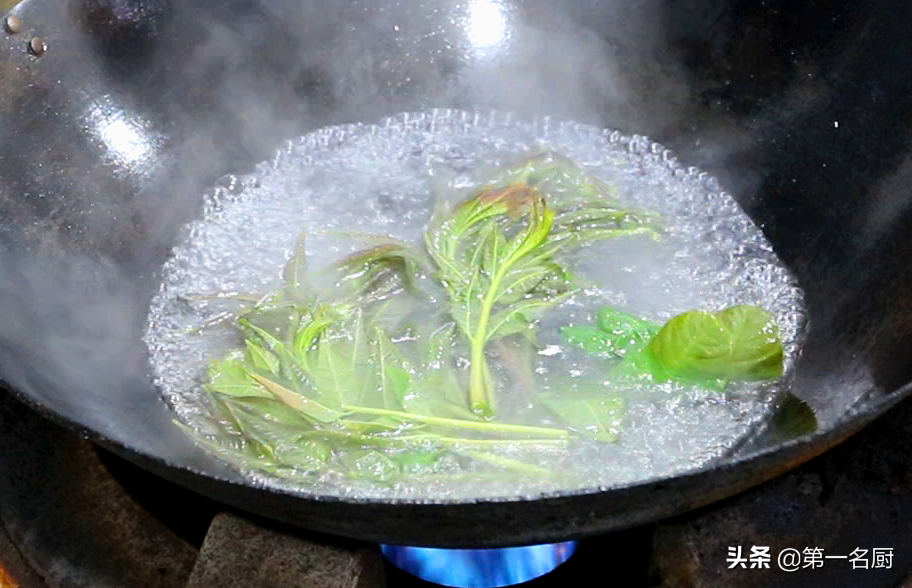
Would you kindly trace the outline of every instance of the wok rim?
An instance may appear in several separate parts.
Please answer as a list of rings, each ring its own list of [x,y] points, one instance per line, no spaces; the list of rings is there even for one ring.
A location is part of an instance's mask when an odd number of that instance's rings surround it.
[[[10,386],[5,387],[12,397],[50,421],[75,433],[85,440],[109,450],[148,471],[146,464],[151,463],[236,488],[255,491],[313,503],[334,503],[347,506],[409,507],[413,506],[426,507],[466,506],[482,504],[501,506],[579,499],[623,492],[636,492],[688,479],[696,479],[714,472],[739,469],[766,458],[784,457],[791,450],[805,448],[778,473],[753,483],[736,484],[740,488],[725,494],[731,496],[792,470],[854,436],[903,400],[912,395],[912,381],[872,402],[861,402],[846,412],[836,425],[828,429],[807,434],[751,452],[739,457],[729,457],[720,462],[712,462],[676,475],[667,475],[610,487],[584,488],[570,491],[541,493],[535,496],[468,498],[458,498],[438,500],[403,498],[361,498],[330,495],[305,494],[287,489],[232,480],[154,455],[107,436],[59,413],[28,395]],[[199,490],[169,479],[173,483],[186,487],[199,493]]]

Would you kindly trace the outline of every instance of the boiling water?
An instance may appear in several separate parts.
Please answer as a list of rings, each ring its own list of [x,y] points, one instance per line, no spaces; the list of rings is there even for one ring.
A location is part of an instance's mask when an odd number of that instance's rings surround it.
[[[271,292],[281,286],[281,271],[301,230],[308,232],[308,262],[320,266],[356,249],[357,244],[342,243],[332,230],[353,230],[385,234],[414,241],[420,239],[431,211],[429,182],[443,181],[507,153],[514,155],[536,147],[560,152],[617,189],[623,204],[660,213],[671,232],[661,245],[636,237],[609,240],[591,249],[579,259],[587,277],[601,287],[588,290],[555,310],[541,326],[543,354],[563,360],[537,369],[546,389],[557,364],[564,375],[584,377],[593,360],[565,348],[553,327],[565,323],[594,324],[596,308],[607,303],[660,322],[692,309],[717,310],[736,304],[760,305],[776,315],[786,353],[786,370],[796,361],[804,326],[801,291],[761,233],[729,195],[719,192],[713,180],[696,170],[679,167],[665,150],[642,137],[627,137],[588,126],[546,120],[522,122],[505,115],[436,111],[398,116],[373,125],[329,127],[298,139],[251,176],[209,194],[203,219],[190,225],[164,270],[163,286],[152,304],[147,335],[156,383],[182,423],[205,432],[209,422],[199,389],[208,362],[221,357],[237,341],[216,333],[196,335],[186,333],[232,307],[224,302],[189,305],[183,296],[211,292]],[[254,481],[305,493],[359,497],[437,499],[534,496],[544,492],[615,486],[691,470],[724,456],[768,417],[777,391],[775,385],[735,386],[723,395],[671,384],[630,391],[618,442],[585,444],[572,450],[544,452],[535,460],[564,474],[558,479],[473,480],[463,483],[402,480],[390,486],[327,476],[304,486],[247,472]]]

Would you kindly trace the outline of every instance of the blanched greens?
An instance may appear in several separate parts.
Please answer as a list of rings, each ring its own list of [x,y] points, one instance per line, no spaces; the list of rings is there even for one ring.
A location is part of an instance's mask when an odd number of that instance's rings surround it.
[[[728,382],[776,380],[783,375],[784,351],[774,318],[762,308],[741,305],[727,308],[717,312],[691,311],[678,315],[663,325],[640,319],[611,307],[601,308],[597,327],[569,326],[562,328],[561,332],[567,341],[592,353],[604,353],[623,358],[615,373],[626,376],[643,377],[656,381],[673,381],[701,383],[724,387]]]
[[[534,322],[546,311],[568,298],[575,291],[570,269],[558,261],[559,255],[599,240],[644,233],[658,236],[658,230],[649,215],[624,209],[610,200],[608,190],[573,166],[556,162],[543,166],[535,159],[493,182],[453,211],[444,203],[432,218],[426,236],[426,249],[437,264],[436,275],[447,291],[450,305],[448,312],[467,339],[471,348],[469,394],[471,409],[483,415],[494,414],[496,399],[484,350],[492,338],[522,334],[534,341]],[[552,193],[557,198],[545,198]]]
[[[242,467],[297,480],[325,472],[389,483],[402,477],[480,475],[556,475],[536,462],[540,453],[582,442],[613,442],[621,433],[626,402],[620,379],[611,376],[719,382],[778,378],[782,372],[782,350],[770,317],[761,309],[738,307],[717,313],[693,311],[660,325],[617,309],[602,308],[595,326],[565,326],[560,332],[568,342],[603,357],[606,377],[584,386],[574,383],[562,391],[542,391],[534,367],[540,317],[578,292],[571,252],[601,240],[641,235],[661,240],[662,226],[654,214],[623,207],[606,186],[566,159],[545,153],[483,179],[460,201],[441,196],[420,244],[380,236],[351,234],[367,247],[319,271],[309,267],[304,235],[283,271],[284,287],[245,306],[232,319],[241,339],[236,351],[210,365],[203,386],[212,416],[212,431],[188,431],[214,452]],[[545,427],[517,424],[519,420],[549,424]]]

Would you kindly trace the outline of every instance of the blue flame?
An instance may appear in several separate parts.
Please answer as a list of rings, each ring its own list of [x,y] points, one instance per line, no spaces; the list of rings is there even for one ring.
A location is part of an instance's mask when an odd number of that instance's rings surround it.
[[[494,549],[450,549],[381,545],[382,553],[393,565],[425,581],[444,586],[459,588],[497,588],[524,583],[546,574],[565,562],[573,553],[577,546],[576,540],[563,543]]]

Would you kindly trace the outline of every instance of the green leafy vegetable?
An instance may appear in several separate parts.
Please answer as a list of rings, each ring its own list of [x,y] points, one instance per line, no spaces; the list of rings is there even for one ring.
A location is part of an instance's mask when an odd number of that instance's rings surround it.
[[[596,327],[584,326],[566,326],[561,328],[561,333],[568,342],[584,349],[589,353],[598,354],[610,354],[614,353],[613,337],[609,334]]]
[[[451,315],[469,342],[471,369],[469,387],[470,406],[477,413],[490,416],[495,410],[494,386],[485,352],[488,344],[494,338],[522,334],[534,340],[534,323],[541,315],[570,297],[575,290],[567,278],[571,273],[557,259],[571,247],[580,247],[598,240],[640,233],[657,234],[654,228],[634,212],[620,209],[590,182],[583,185],[588,198],[578,198],[564,204],[549,205],[543,192],[535,187],[535,181],[556,181],[568,168],[553,164],[538,167],[533,159],[492,188],[482,191],[452,210],[444,203],[432,218],[425,236],[426,249],[438,266],[437,276],[448,292],[452,307]],[[573,180],[579,182],[583,176],[577,172]]]
[[[247,350],[247,360],[255,369],[262,370],[275,374],[279,371],[280,362],[274,355],[252,340],[248,339],[245,343]]]
[[[310,288],[307,278],[306,241],[306,234],[301,234],[297,242],[293,255],[283,269],[283,276],[285,283],[285,297],[292,302],[298,304],[307,302]]]
[[[714,313],[694,311],[677,316],[667,323],[649,343],[648,348],[658,367],[668,378],[690,380],[718,379],[728,381],[761,381],[782,377],[784,352],[773,317],[761,308],[749,306],[736,306]]]
[[[341,418],[342,412],[323,405],[318,402],[268,378],[258,375],[252,377],[277,399],[292,408],[320,422],[327,423],[333,423]]]
[[[602,354],[619,357],[640,352],[660,330],[661,325],[642,319],[631,314],[611,307],[605,307],[599,310],[597,326],[566,326],[561,328],[561,333],[568,342],[582,348],[591,353]]]
[[[645,320],[632,314],[609,307],[598,310],[598,328],[611,337],[613,353],[620,356],[641,351],[660,330],[661,325],[652,321]]]
[[[579,397],[559,395],[542,395],[540,399],[543,405],[550,409],[573,428],[587,436],[600,441],[614,442],[619,434],[623,414],[626,408],[626,401],[620,397],[613,397],[606,395],[604,390],[595,390],[596,394],[586,397]]]
[[[315,471],[322,469],[332,456],[332,449],[328,443],[318,440],[305,440],[289,444],[283,444],[276,448],[275,454],[280,463],[291,465],[300,470]]]
[[[531,322],[525,313],[537,306],[544,309],[559,302],[553,298],[522,300],[552,268],[531,262],[531,254],[546,241],[552,225],[554,213],[547,209],[541,197],[522,188],[481,195],[463,204],[452,216],[441,222],[432,221],[432,228],[426,235],[428,251],[442,269],[438,275],[446,287],[453,305],[452,315],[457,325],[468,338],[471,347],[469,395],[471,408],[483,414],[491,414],[494,403],[490,370],[485,353],[486,346],[492,338],[505,334],[514,334],[528,328]],[[483,221],[507,219],[521,213],[528,206],[528,223],[513,237],[508,240],[500,223]]]
[[[206,386],[209,391],[226,396],[251,397],[271,397],[268,391],[261,387],[252,376],[241,360],[234,358],[228,358],[214,364],[210,369],[208,375],[208,382]]]
[[[383,236],[347,234],[367,247],[325,268],[310,268],[302,234],[282,271],[283,287],[270,295],[235,295],[246,307],[228,315],[243,338],[243,346],[210,365],[204,387],[210,407],[209,429],[205,433],[180,426],[216,455],[244,468],[302,481],[326,474],[349,476],[386,484],[405,476],[452,479],[462,476],[557,476],[539,462],[542,451],[567,448],[580,441],[616,442],[628,403],[618,388],[607,389],[608,375],[589,387],[568,380],[564,387],[541,394],[535,364],[540,318],[578,292],[574,269],[568,262],[573,251],[603,239],[637,236],[660,239],[663,231],[654,214],[622,207],[609,187],[559,155],[542,154],[478,180],[476,189],[458,201],[440,198],[421,243],[414,244]],[[712,380],[769,379],[781,373],[782,352],[769,316],[760,309],[738,307],[717,313],[689,312],[661,325],[615,308],[601,308],[595,325],[568,325],[559,331],[569,343],[617,363],[609,374],[639,377]],[[521,424],[530,409],[549,426]]]
[[[358,450],[345,453],[341,459],[350,469],[350,475],[353,477],[373,479],[383,482],[391,480],[400,473],[400,467],[396,462],[382,452],[375,450]]]
[[[598,326],[566,326],[560,331],[568,342],[595,354],[607,354],[624,358],[612,373],[617,378],[647,378],[657,381],[671,380],[700,383],[705,387],[723,390],[728,381],[766,381],[781,378],[784,367],[784,351],[774,318],[762,308],[741,305],[727,308],[718,312],[692,311],[676,316],[662,326],[609,307],[599,310]]]

